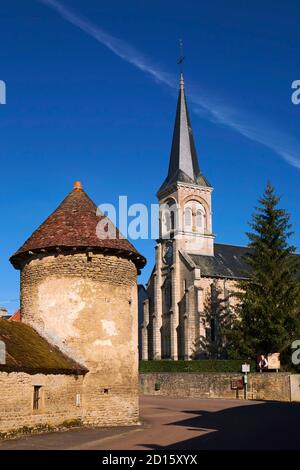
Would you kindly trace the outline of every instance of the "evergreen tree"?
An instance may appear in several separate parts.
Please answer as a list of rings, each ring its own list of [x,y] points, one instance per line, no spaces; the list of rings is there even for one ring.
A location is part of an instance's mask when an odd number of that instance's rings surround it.
[[[227,332],[228,348],[231,357],[237,356],[254,357],[260,353],[282,352],[290,347],[292,341],[300,335],[300,289],[299,276],[300,268],[299,259],[295,254],[295,247],[288,244],[288,239],[292,234],[289,214],[285,210],[278,208],[280,198],[276,196],[273,188],[269,182],[263,196],[259,201],[260,206],[256,208],[250,226],[253,231],[247,234],[249,241],[249,253],[244,257],[249,269],[246,274],[248,279],[239,283],[237,314],[238,319]]]

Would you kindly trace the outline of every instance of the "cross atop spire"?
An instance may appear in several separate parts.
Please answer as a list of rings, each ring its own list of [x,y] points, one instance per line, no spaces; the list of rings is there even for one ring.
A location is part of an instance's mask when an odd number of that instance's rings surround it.
[[[197,154],[187,106],[183,73],[181,71],[180,78],[180,83],[175,122],[169,166],[168,175],[160,189],[159,192],[163,190],[177,182],[181,182],[186,183],[209,187],[211,186],[201,172],[199,166]]]
[[[176,62],[180,65],[180,69],[181,75],[183,71],[183,67],[182,65],[185,58],[183,52],[183,42],[180,38],[179,43],[180,53],[178,62]]]

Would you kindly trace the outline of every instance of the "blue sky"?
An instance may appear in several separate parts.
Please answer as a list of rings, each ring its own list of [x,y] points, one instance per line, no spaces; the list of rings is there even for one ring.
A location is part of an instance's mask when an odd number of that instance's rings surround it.
[[[300,197],[300,107],[291,103],[291,82],[300,78],[299,46],[300,36],[299,21],[300,5],[297,1],[276,2],[269,0],[248,2],[231,0],[192,1],[84,0],[1,0],[0,23],[0,79],[7,83],[7,105],[0,105],[0,151],[1,173],[0,198],[1,219],[0,252],[0,303],[11,311],[18,305],[19,289],[19,276],[9,263],[8,258],[55,208],[70,190],[75,180],[81,180],[87,192],[97,204],[105,202],[116,203],[119,195],[128,195],[129,203],[141,202],[149,205],[156,202],[155,193],[166,175],[175,113],[178,77],[178,39],[183,37],[186,57],[184,68],[187,93],[192,122],[201,168],[215,189],[213,195],[213,227],[218,242],[243,244],[247,242],[245,233],[254,206],[268,179],[274,184],[285,208],[291,213],[295,234],[292,241],[300,247],[299,201]],[[134,244],[149,259],[140,281],[146,281],[152,268],[154,259],[154,241],[139,240]]]

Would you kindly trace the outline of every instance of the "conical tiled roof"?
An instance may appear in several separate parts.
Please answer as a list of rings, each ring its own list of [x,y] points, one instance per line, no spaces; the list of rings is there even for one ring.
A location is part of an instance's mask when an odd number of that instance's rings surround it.
[[[97,207],[82,188],[81,184],[77,182],[72,190],[59,206],[46,220],[30,237],[16,253],[10,259],[11,263],[18,269],[22,264],[23,260],[35,254],[42,253],[50,253],[60,251],[64,252],[69,250],[107,252],[117,253],[121,256],[132,259],[138,268],[142,268],[146,263],[145,258],[139,254],[132,244],[122,236],[109,219],[102,214],[97,213]],[[99,222],[102,221],[102,230],[99,231]]]

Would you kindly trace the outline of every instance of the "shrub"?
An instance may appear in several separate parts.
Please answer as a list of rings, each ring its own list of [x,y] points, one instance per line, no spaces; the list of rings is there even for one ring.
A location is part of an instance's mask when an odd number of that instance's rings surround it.
[[[242,364],[246,362],[250,364],[250,372],[256,372],[256,365],[254,361],[240,360],[213,360],[206,359],[202,360],[194,360],[190,361],[178,360],[179,361],[166,360],[140,361],[140,373],[161,372],[178,372],[203,373],[210,372],[214,373],[219,372],[232,372],[234,373],[241,372]]]

